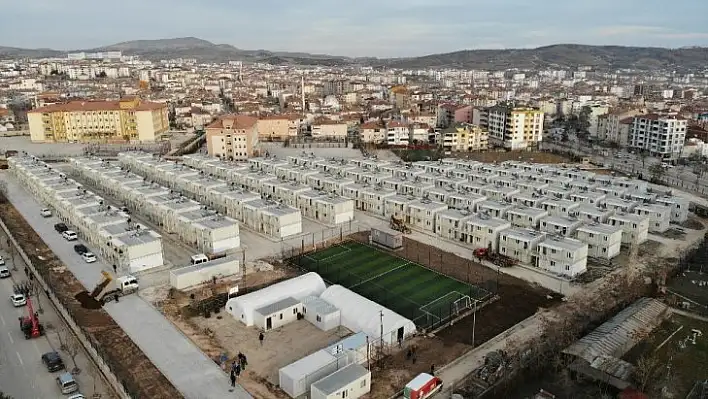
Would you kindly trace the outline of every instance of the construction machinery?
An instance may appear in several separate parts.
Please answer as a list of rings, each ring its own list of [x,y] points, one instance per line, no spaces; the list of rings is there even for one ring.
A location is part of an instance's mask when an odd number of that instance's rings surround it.
[[[138,291],[139,285],[136,277],[129,275],[115,278],[109,273],[105,271],[101,271],[102,279],[91,292],[89,296],[98,302],[102,303],[106,303],[118,298],[117,297],[128,295]]]
[[[399,231],[405,234],[407,234],[411,233],[411,231],[410,227],[406,225],[405,221],[400,217],[398,217],[394,215],[392,215],[390,221],[390,228],[394,230]]]
[[[39,321],[38,314],[34,311],[31,300],[30,298],[27,298],[27,305],[28,315],[24,317],[19,317],[20,325],[21,329],[26,339],[36,338],[44,335],[44,327]]]
[[[517,263],[515,259],[509,257],[495,252],[487,248],[476,248],[473,253],[476,258],[480,260],[486,260],[498,266],[503,267],[512,267]]]

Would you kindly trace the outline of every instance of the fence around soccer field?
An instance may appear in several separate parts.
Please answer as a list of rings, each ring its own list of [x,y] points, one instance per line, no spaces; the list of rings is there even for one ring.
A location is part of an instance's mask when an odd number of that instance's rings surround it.
[[[479,287],[455,279],[415,263],[359,242],[352,241],[333,246],[323,250],[295,257],[290,261],[306,271],[317,272],[328,283],[341,285],[365,297],[398,313],[414,322],[418,327],[425,330],[437,329],[471,309],[476,301],[480,302],[489,298],[491,293]],[[364,247],[368,250],[380,254],[383,260],[390,259],[391,263],[384,267],[367,274],[364,268],[356,260],[346,257],[352,250],[348,246]],[[415,281],[415,275],[428,274],[433,278],[424,280],[417,284],[406,288],[407,292],[412,292],[424,301],[419,302],[412,300],[410,295],[403,295],[393,290],[406,285],[401,281],[408,277]],[[461,289],[425,295],[437,286],[454,285]],[[363,271],[355,272],[350,269],[358,269]],[[430,296],[440,294],[435,298]]]

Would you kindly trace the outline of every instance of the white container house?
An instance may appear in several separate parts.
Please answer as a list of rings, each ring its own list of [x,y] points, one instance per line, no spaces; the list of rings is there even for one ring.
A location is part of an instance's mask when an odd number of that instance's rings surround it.
[[[406,219],[406,223],[411,226],[426,231],[435,232],[435,226],[436,214],[447,209],[447,205],[443,203],[434,202],[428,199],[424,198],[422,199],[410,202],[407,207]]]
[[[311,399],[334,399],[341,398],[354,399],[359,398],[369,393],[371,388],[371,372],[362,366],[357,364],[351,364],[316,382],[311,385]]]
[[[588,256],[596,258],[611,259],[620,254],[622,240],[622,228],[618,226],[614,226],[606,224],[589,224],[578,228],[576,234],[577,239],[588,244]]]
[[[523,206],[519,206],[508,210],[505,217],[511,222],[512,226],[526,228],[538,229],[541,218],[548,216],[548,212],[542,209]]]
[[[554,198],[552,199],[546,199],[541,202],[540,207],[548,212],[552,216],[573,216],[574,210],[578,208],[581,204],[565,199],[560,199]]]
[[[436,234],[441,237],[447,239],[459,241],[464,240],[464,233],[466,222],[475,216],[471,213],[465,210],[450,209],[446,209],[435,213],[435,230]]]
[[[240,278],[241,274],[241,261],[235,257],[224,257],[194,265],[190,265],[170,270],[170,286],[179,290],[183,290],[198,286],[205,283],[211,283],[214,278],[236,277]]]
[[[538,243],[538,253],[536,266],[552,273],[569,277],[574,277],[583,273],[587,270],[588,244],[572,238],[553,236],[548,236],[542,241]]]
[[[302,312],[305,319],[318,328],[323,331],[329,331],[340,326],[340,321],[341,315],[340,310],[317,296],[308,296],[302,299]]]
[[[527,264],[535,264],[538,244],[544,239],[546,234],[535,230],[516,228],[512,227],[501,232],[499,240],[499,253],[517,260],[522,263]]]
[[[511,228],[511,223],[505,219],[495,218],[488,215],[478,213],[465,222],[465,226],[463,238],[476,249],[481,248],[489,248],[494,252],[498,251],[500,233],[505,230]]]
[[[670,227],[670,222],[671,208],[662,205],[650,204],[646,205],[640,205],[635,208],[635,213],[642,216],[648,216],[650,220],[649,227],[649,232],[660,233],[667,231]]]
[[[540,220],[539,228],[541,232],[567,237],[573,236],[576,230],[580,227],[584,225],[584,223],[576,218],[559,216],[546,216]]]
[[[301,314],[303,306],[301,301],[290,297],[288,297],[254,310],[254,325],[262,331],[269,331],[283,326],[297,320],[299,314]]]
[[[478,203],[477,205],[477,209],[479,213],[485,213],[493,217],[504,219],[506,218],[506,215],[509,210],[514,208],[517,206],[509,202],[503,202],[491,200],[486,200]]]
[[[647,216],[638,215],[633,213],[623,213],[619,212],[609,218],[608,224],[622,228],[622,244],[628,245],[641,244],[648,240],[648,235],[650,222],[650,218]]]
[[[571,215],[586,223],[603,223],[607,222],[608,218],[614,214],[614,210],[602,207],[598,207],[590,205],[583,204],[573,210]]]
[[[338,370],[338,359],[331,354],[323,350],[319,350],[288,365],[279,370],[279,386],[292,398],[302,397],[310,392],[310,386],[315,382],[333,373]]]
[[[342,197],[338,195],[331,194],[314,199],[315,215],[315,220],[316,220],[329,225],[336,225],[349,222],[354,219],[354,202],[350,199]]]
[[[686,198],[675,196],[663,196],[657,198],[656,201],[657,204],[667,207],[670,211],[670,222],[678,223],[682,223],[688,220],[688,217],[690,201]]]

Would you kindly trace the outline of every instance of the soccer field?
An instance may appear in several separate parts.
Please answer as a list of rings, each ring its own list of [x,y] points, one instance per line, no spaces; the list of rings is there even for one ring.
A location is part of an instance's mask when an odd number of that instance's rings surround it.
[[[482,300],[491,295],[488,291],[444,275],[407,260],[367,245],[355,242],[346,242],[323,250],[298,257],[295,261],[299,266],[319,274],[330,283],[339,284],[410,319],[422,328],[434,328],[472,307],[475,300]]]

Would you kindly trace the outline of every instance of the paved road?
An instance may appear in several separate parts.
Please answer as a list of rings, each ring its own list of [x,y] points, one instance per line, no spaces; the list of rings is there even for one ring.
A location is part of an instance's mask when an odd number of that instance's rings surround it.
[[[18,317],[26,315],[27,307],[15,308],[8,299],[13,290],[13,283],[25,281],[24,264],[18,264],[19,272],[14,272],[11,278],[0,280],[0,390],[16,399],[42,399],[59,398],[63,396],[59,391],[54,379],[58,373],[49,373],[40,361],[41,354],[56,350],[61,346],[59,334],[63,334],[61,340],[67,340],[68,328],[64,326],[44,295],[39,299],[43,311],[39,318],[47,329],[47,336],[27,341],[19,328]],[[106,394],[108,391],[94,366],[89,361],[85,353],[81,352],[76,357],[78,367],[81,371],[76,377],[80,387],[80,391],[86,395],[98,393],[104,398],[114,397]],[[72,368],[73,364],[69,355],[59,350],[68,368]],[[40,306],[33,297],[35,310]],[[3,255],[11,266],[11,263],[5,251]],[[5,239],[3,234],[0,239]]]
[[[229,392],[228,376],[189,339],[185,336],[153,307],[137,295],[132,295],[115,302],[111,302],[104,307],[107,312],[183,395],[188,399],[217,398],[252,398],[240,385],[234,392]],[[100,270],[110,270],[101,261],[90,264],[79,261],[73,250],[73,243],[66,242],[53,228],[54,218],[46,220],[39,213],[42,206],[8,174],[0,174],[0,180],[7,182],[7,194],[12,203],[44,241],[69,269],[89,292],[100,279]]]

